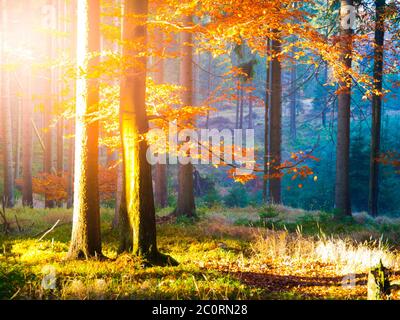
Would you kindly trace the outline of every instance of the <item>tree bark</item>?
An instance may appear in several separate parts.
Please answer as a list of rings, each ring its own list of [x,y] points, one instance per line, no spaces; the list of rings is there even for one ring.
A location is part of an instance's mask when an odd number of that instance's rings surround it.
[[[270,160],[269,153],[270,137],[269,133],[270,127],[270,114],[271,92],[271,87],[270,83],[271,75],[271,61],[269,60],[270,52],[269,54],[271,42],[270,39],[267,39],[267,46],[266,69],[266,79],[265,98],[264,129],[264,165],[263,188],[263,202],[268,204],[268,186],[269,164]]]
[[[292,140],[295,140],[297,136],[296,119],[297,94],[297,87],[296,89],[297,83],[296,84],[297,74],[297,70],[296,65],[294,61],[293,60],[290,69],[290,82],[291,80],[290,89],[290,121],[290,136]]]
[[[155,203],[157,207],[161,208],[165,208],[168,203],[167,178],[167,168],[166,164],[157,163],[154,170],[155,176]],[[158,64],[158,70],[155,71],[155,83],[160,85],[164,83],[164,60],[162,57]],[[156,44],[158,48],[158,51],[162,51],[162,47],[164,38],[160,29],[157,34]]]
[[[120,221],[120,212],[121,208],[122,198],[124,196],[123,187],[124,182],[123,179],[123,169],[122,164],[118,164],[117,169],[117,186],[115,196],[115,209],[114,216],[112,224],[112,229],[116,229],[119,227]]]
[[[123,150],[125,184],[125,198],[121,203],[121,210],[125,209],[122,204],[126,199],[126,221],[121,213],[121,234],[120,251],[132,251],[134,255],[141,256],[151,262],[159,262],[161,255],[157,250],[155,211],[153,192],[151,166],[145,157],[148,146],[146,140],[140,137],[148,131],[149,127],[145,104],[146,80],[146,57],[138,57],[138,52],[126,45],[123,48],[123,55],[126,59],[131,56],[136,57],[135,66],[126,71],[121,81],[120,107],[121,134]],[[125,0],[123,30],[123,40],[127,43],[133,42],[145,48],[147,33],[146,21],[148,12],[148,0]],[[134,20],[127,17],[133,15],[140,17]]]
[[[384,45],[384,16],[385,0],[375,0],[376,11],[375,34],[374,63],[374,91],[372,99],[372,117],[371,140],[370,170],[369,187],[369,191],[368,212],[373,216],[377,216],[378,212],[379,180],[379,164],[377,161],[380,152],[381,126],[381,118],[382,98],[380,94],[382,92],[383,65]]]
[[[279,167],[281,163],[281,142],[282,138],[281,136],[282,102],[281,67],[281,63],[276,55],[281,52],[281,45],[279,39],[271,40],[271,48],[274,56],[271,63],[271,99],[270,122],[270,155],[271,167],[270,172],[271,176],[269,187],[270,195],[272,203],[281,203],[281,184],[280,171]]]
[[[31,101],[31,71],[29,68],[26,73],[27,77],[26,86],[27,92],[23,99],[23,107],[24,111],[22,114],[23,131],[22,148],[22,177],[23,181],[22,190],[22,202],[23,206],[33,207],[32,171],[33,137],[32,123],[33,115],[33,107]]]
[[[15,165],[14,176],[14,180],[20,179],[21,167],[21,156],[22,134],[22,128],[23,106],[23,97],[19,97],[18,100],[18,107],[16,111],[17,123],[16,132],[15,147],[16,151],[15,154]]]
[[[53,165],[52,144],[52,131],[51,124],[53,108],[53,96],[54,74],[50,66],[45,70],[44,85],[45,90],[44,94],[46,97],[44,102],[43,119],[43,140],[44,144],[43,157],[43,172],[50,175],[54,173],[52,170]],[[49,59],[53,59],[54,46],[52,34],[49,34],[47,40],[46,52],[48,55]],[[48,195],[45,195],[45,208],[53,208],[55,204],[53,200],[48,199]],[[48,5],[52,5],[52,1],[48,0]]]
[[[68,255],[70,259],[96,257],[102,257],[100,227],[99,193],[98,178],[98,145],[99,127],[98,122],[91,119],[92,114],[98,112],[99,94],[99,81],[95,78],[89,78],[85,75],[80,75],[77,80],[76,100],[77,98],[76,111],[75,146],[75,170],[74,203],[72,237]],[[78,25],[83,27],[78,28],[77,45],[77,70],[83,70],[91,74],[98,63],[98,57],[86,60],[89,54],[97,52],[100,48],[100,0],[81,0],[77,2],[78,7]]]
[[[67,157],[68,157],[67,164],[67,207],[68,209],[72,208],[73,204],[73,200],[74,194],[73,190],[74,180],[74,175],[75,153],[75,148],[74,150],[75,142],[75,138],[70,136],[68,144]],[[68,124],[68,131],[71,136],[74,132],[74,121],[69,119]]]
[[[337,136],[336,159],[336,174],[335,197],[335,207],[338,216],[342,216],[351,215],[351,206],[349,182],[349,158],[350,136],[350,116],[351,94],[351,76],[346,74],[339,82],[338,108],[337,123]],[[351,69],[352,61],[351,55],[352,53],[352,35],[353,31],[351,27],[345,28],[342,26],[347,13],[344,7],[353,5],[353,0],[341,0],[341,21],[340,34],[342,38],[341,41],[341,62],[347,69]]]
[[[193,167],[192,163],[183,165],[179,164],[178,181],[178,196],[177,207],[174,213],[178,216],[184,216],[193,217],[196,215],[196,211],[194,195],[193,174]],[[193,67],[192,63],[193,53],[193,43],[192,34],[188,32],[183,32],[181,40],[182,46],[181,77],[181,84],[186,90],[183,97],[183,101],[184,105],[191,106],[193,105]],[[184,19],[184,25],[190,25],[192,22],[192,17],[189,16]]]
[[[4,182],[4,189],[3,198],[6,207],[13,207],[15,203],[14,186],[13,150],[12,137],[11,99],[10,80],[10,71],[4,71],[3,73],[1,85],[2,95],[2,110],[3,122],[2,126],[3,130],[3,160]],[[5,35],[6,33],[8,21],[6,0],[2,0],[2,30]],[[2,41],[1,54],[3,59],[7,62],[8,58],[5,56],[4,45],[5,36],[3,36]]]

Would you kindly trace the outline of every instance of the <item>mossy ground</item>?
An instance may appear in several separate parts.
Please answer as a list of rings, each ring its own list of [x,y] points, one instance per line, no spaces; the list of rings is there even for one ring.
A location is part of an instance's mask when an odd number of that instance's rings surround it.
[[[8,210],[7,215],[13,223],[14,232],[8,235],[0,234],[0,299],[15,299],[362,299],[366,298],[366,275],[368,268],[380,259],[395,271],[399,266],[400,256],[395,249],[391,249],[381,241],[373,241],[374,237],[380,236],[380,226],[371,227],[371,223],[351,221],[350,234],[337,236],[302,234],[299,227],[295,230],[272,230],[264,227],[258,228],[238,223],[246,217],[258,215],[254,209],[228,210],[220,208],[203,211],[199,220],[195,222],[183,219],[175,221],[164,221],[158,225],[158,243],[160,251],[171,256],[179,262],[179,267],[146,267],[145,260],[126,254],[117,256],[118,242],[117,232],[111,229],[112,210],[102,209],[102,227],[103,253],[109,258],[105,261],[65,261],[71,229],[71,212],[65,209],[45,210],[19,209]],[[40,232],[52,226],[59,219],[59,226],[39,241]],[[306,231],[312,218],[297,218],[293,221],[283,217],[283,211],[281,217],[291,223],[304,222]],[[354,242],[357,234],[363,237],[372,237],[370,242]],[[48,289],[48,282],[55,278],[55,287]],[[18,231],[15,215],[22,230]],[[346,279],[350,279],[350,286],[346,284]],[[390,228],[396,228],[393,222]]]

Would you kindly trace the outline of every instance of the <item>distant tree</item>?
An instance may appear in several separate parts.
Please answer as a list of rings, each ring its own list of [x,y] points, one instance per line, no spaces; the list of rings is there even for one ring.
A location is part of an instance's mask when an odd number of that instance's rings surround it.
[[[184,215],[190,217],[195,216],[196,212],[194,195],[193,172],[193,164],[191,163],[179,165],[178,180],[178,195],[177,206],[174,213],[175,215],[180,216]],[[181,85],[186,88],[183,97],[183,102],[185,106],[193,106],[193,45],[193,36],[191,32],[183,32],[181,35],[182,55],[180,75],[181,75]],[[186,26],[192,24],[192,16],[186,16],[183,21]]]
[[[54,73],[51,66],[47,66],[44,72],[43,80],[44,84],[45,92],[44,91],[45,99],[43,109],[43,173],[48,174],[54,174],[53,161],[53,132],[51,124],[52,124],[53,106],[54,101],[52,96],[54,92],[53,88],[54,82]],[[53,58],[54,48],[53,35],[49,33],[46,40],[46,51],[48,55],[49,60]],[[45,208],[53,208],[55,204],[54,201],[45,198]],[[52,7],[52,0],[48,0],[47,4]]]
[[[282,133],[281,123],[282,119],[282,103],[281,64],[279,55],[281,51],[281,45],[279,37],[276,39],[271,39],[271,48],[273,56],[271,64],[271,98],[270,121],[270,160],[271,166],[270,175],[272,176],[269,183],[270,200],[274,203],[281,203],[281,180],[279,167],[281,164],[281,155]],[[275,36],[278,36],[277,32]]]
[[[155,203],[157,207],[163,208],[167,206],[168,199],[167,180],[167,165],[158,163],[155,166],[154,175],[155,173]],[[155,72],[155,84],[164,84],[164,78],[165,64],[164,59],[160,59],[157,64],[157,69]],[[156,38],[156,44],[158,51],[161,51],[163,44],[165,40],[161,30],[158,31]]]
[[[23,133],[22,142],[22,177],[23,181],[22,188],[22,202],[23,206],[33,207],[32,180],[32,165],[33,143],[32,116],[33,118],[33,106],[31,100],[31,71],[29,68],[26,73],[27,75],[26,85],[27,91],[26,95],[23,100],[23,105],[24,111],[22,114]]]

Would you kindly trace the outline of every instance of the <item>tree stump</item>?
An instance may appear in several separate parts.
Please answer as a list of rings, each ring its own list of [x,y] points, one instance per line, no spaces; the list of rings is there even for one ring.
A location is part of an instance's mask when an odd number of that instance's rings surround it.
[[[378,266],[370,270],[368,277],[368,300],[383,300],[386,296],[390,294],[390,282],[388,276],[388,269],[384,267],[380,259]]]

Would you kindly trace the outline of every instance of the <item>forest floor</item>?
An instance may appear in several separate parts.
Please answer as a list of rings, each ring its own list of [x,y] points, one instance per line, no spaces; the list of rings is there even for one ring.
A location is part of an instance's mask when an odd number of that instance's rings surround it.
[[[18,209],[8,210],[7,216],[15,232],[8,235],[0,234],[0,299],[365,299],[367,295],[367,271],[382,259],[384,265],[394,270],[390,279],[400,278],[400,252],[397,247],[400,225],[399,220],[383,218],[375,220],[361,214],[345,221],[333,221],[332,215],[277,207],[274,214],[261,214],[255,209],[233,209],[215,208],[201,211],[200,219],[196,222],[180,219],[173,221],[164,218],[167,209],[159,214],[158,241],[160,251],[170,255],[180,263],[178,267],[145,267],[142,259],[126,254],[117,256],[118,239],[117,232],[111,229],[112,209],[102,209],[102,233],[104,254],[109,258],[105,261],[65,261],[71,229],[71,211],[64,209],[44,210]],[[57,227],[42,239],[43,231],[54,225],[59,220]],[[55,288],[51,289],[52,279],[56,279]]]

